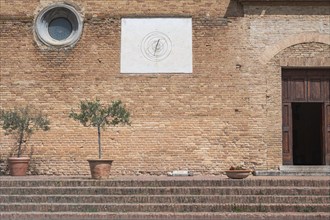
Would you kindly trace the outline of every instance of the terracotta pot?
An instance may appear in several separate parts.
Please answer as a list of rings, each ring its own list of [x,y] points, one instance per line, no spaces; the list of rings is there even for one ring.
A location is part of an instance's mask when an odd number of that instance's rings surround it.
[[[250,170],[228,170],[226,171],[225,172],[225,173],[229,178],[234,179],[243,179],[249,176],[251,172]]]
[[[95,179],[105,179],[109,178],[110,172],[111,167],[113,160],[97,159],[95,160],[88,160],[90,168],[92,178]]]
[[[28,157],[11,157],[9,158],[8,159],[8,164],[11,177],[12,176],[25,176],[28,169],[30,158]]]

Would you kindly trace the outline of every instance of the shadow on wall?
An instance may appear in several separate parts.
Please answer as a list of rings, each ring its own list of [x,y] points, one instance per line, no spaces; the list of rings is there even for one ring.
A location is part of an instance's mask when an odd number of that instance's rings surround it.
[[[231,0],[225,17],[243,17],[243,15],[258,15],[262,16],[267,15],[330,15],[330,9],[329,11],[330,3],[328,0],[310,1],[302,2],[298,3],[294,1],[290,2],[291,1],[266,1],[236,0]]]
[[[243,17],[244,15],[243,7],[241,3],[240,3],[236,0],[231,0],[228,5],[227,10],[224,16],[225,17]]]
[[[33,158],[32,157],[29,166],[27,175],[40,175],[40,172],[37,167],[37,160]],[[8,166],[7,159],[4,159],[0,158],[0,176],[9,175],[9,170]]]
[[[7,170],[8,170],[6,161],[4,159],[0,158],[0,176],[5,175]]]

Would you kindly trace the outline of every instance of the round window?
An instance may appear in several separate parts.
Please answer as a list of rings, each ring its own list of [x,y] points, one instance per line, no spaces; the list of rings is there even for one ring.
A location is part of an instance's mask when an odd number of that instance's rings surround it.
[[[82,31],[83,22],[81,17],[74,7],[66,4],[56,4],[43,9],[37,16],[35,25],[36,27],[36,34],[39,40],[45,44],[51,46],[70,46],[75,44],[79,39],[81,35]]]
[[[49,34],[53,39],[61,41],[66,39],[71,35],[72,31],[72,25],[70,21],[65,18],[59,17],[61,18],[56,18],[52,20],[49,24],[48,30]]]

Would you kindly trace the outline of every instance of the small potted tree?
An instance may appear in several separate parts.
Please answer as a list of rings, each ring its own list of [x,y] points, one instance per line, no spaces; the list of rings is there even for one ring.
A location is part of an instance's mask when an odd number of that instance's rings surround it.
[[[16,140],[16,144],[15,148],[17,151],[16,157],[8,157],[8,164],[10,175],[15,176],[22,176],[26,175],[30,159],[29,157],[22,157],[23,145],[24,143],[26,147],[27,142],[33,133],[37,130],[41,130],[46,131],[50,129],[49,125],[50,123],[46,115],[44,115],[40,112],[28,106],[21,108],[16,108],[13,110],[0,110],[0,119],[1,123],[6,135],[12,135]]]
[[[130,119],[130,113],[126,110],[124,105],[120,100],[112,101],[111,104],[104,105],[100,103],[101,102],[97,99],[94,101],[80,101],[80,111],[77,113],[72,110],[68,117],[80,122],[83,126],[88,127],[93,127],[97,128],[98,140],[98,159],[92,159],[88,160],[90,167],[92,179],[105,179],[109,177],[111,165],[113,160],[106,159],[102,159],[101,131],[101,129],[107,126],[115,126],[121,124],[130,124],[129,117]]]

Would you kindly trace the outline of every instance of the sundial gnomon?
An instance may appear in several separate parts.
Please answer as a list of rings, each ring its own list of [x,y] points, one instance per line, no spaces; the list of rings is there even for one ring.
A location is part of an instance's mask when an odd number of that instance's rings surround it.
[[[170,55],[172,48],[172,44],[170,38],[165,34],[161,32],[156,31],[148,34],[143,38],[141,45],[141,51],[144,57],[149,60],[155,62],[161,61],[165,59]]]

